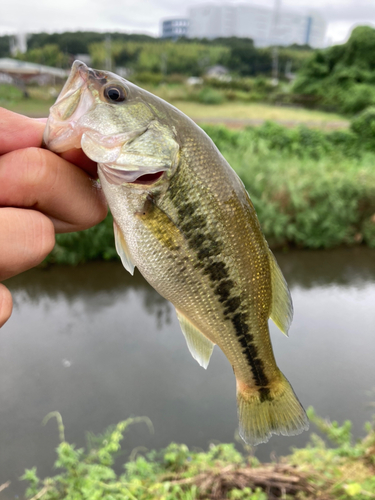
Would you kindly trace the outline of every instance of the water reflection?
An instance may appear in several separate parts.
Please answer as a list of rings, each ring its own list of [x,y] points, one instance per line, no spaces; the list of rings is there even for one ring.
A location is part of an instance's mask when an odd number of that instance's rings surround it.
[[[353,248],[345,248],[333,250],[317,251],[296,251],[285,253],[277,253],[277,259],[282,269],[290,287],[298,286],[305,289],[309,289],[314,287],[335,286],[363,287],[368,283],[373,284],[375,280],[375,250],[361,247],[355,247]]]
[[[55,268],[34,270],[8,281],[16,302],[13,318],[0,332],[0,484],[10,479],[14,484],[0,498],[12,498],[24,488],[16,481],[26,467],[37,466],[41,475],[51,474],[58,434],[54,423],[41,427],[42,418],[50,411],[59,410],[63,416],[67,439],[83,446],[85,431],[100,432],[107,426],[133,415],[148,415],[154,423],[156,433],[151,437],[143,426],[133,427],[125,441],[126,454],[138,445],[158,449],[173,440],[206,449],[210,440],[232,441],[237,424],[234,377],[230,366],[223,354],[216,347],[208,370],[204,371],[190,356],[173,309],[136,273],[132,278],[118,263],[87,264],[77,268]],[[271,325],[271,333],[277,361],[305,406],[312,404],[319,414],[340,420],[347,418],[354,420],[354,433],[359,436],[364,422],[371,417],[368,392],[374,387],[375,251],[364,249],[347,249],[330,252],[295,252],[276,256],[291,287],[295,308],[295,317],[288,340]],[[269,444],[258,447],[256,454],[266,461],[274,449],[277,454],[287,453],[290,446],[303,445],[307,439],[307,433],[291,438],[273,437]]]

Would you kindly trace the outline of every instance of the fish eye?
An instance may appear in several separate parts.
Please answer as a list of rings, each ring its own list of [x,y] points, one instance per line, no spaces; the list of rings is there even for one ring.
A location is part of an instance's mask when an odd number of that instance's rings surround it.
[[[104,90],[104,96],[108,101],[117,103],[122,102],[126,99],[126,93],[125,89],[121,86],[113,85],[108,85]]]

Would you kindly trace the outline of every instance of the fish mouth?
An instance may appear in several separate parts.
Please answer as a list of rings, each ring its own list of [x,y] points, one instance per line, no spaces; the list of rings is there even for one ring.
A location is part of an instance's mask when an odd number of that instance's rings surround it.
[[[143,126],[130,130],[125,127],[125,131],[106,135],[93,126],[92,117],[97,111],[96,107],[102,104],[101,92],[106,83],[112,80],[114,75],[110,73],[91,69],[82,62],[76,60],[72,66],[71,72],[56,102],[51,108],[43,139],[48,149],[57,153],[61,153],[73,148],[82,149],[86,156],[97,163],[105,178],[109,183],[118,185],[129,184],[149,185],[157,182],[170,167],[167,159],[161,158],[155,160],[154,154],[147,151],[142,146],[142,142],[139,150],[126,147],[131,144],[144,134],[155,134],[157,129],[153,121]]]
[[[80,118],[89,110],[94,106],[94,98],[92,94],[88,89],[88,77],[89,69],[83,62],[75,61],[72,66],[71,72],[55,104],[50,108],[50,112],[43,138],[44,142],[49,149],[57,153],[60,153],[73,148],[80,148],[80,134],[77,134],[77,124]]]
[[[126,170],[120,169],[110,165],[99,164],[98,168],[99,167],[105,178],[110,184],[119,185],[128,184],[151,185],[155,183],[160,180],[164,173],[165,173],[166,169],[160,169],[154,172],[143,173],[142,171]]]

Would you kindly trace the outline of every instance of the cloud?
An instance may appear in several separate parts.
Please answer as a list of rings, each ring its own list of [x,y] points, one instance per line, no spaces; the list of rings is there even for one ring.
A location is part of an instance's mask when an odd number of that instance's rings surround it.
[[[190,7],[207,2],[207,0],[187,0],[180,2],[172,0],[113,0],[109,3],[101,0],[31,0],[12,0],[12,8],[2,9],[0,33],[21,31],[28,32],[49,31],[47,32],[81,30],[144,32],[158,36],[161,19],[170,17],[186,16]],[[335,42],[343,40],[348,34],[354,24],[375,22],[375,2],[366,0],[281,0],[281,8],[313,9],[321,12],[328,24],[328,36]],[[273,7],[276,0],[247,0],[247,3]],[[237,3],[241,0],[216,0],[211,3]]]

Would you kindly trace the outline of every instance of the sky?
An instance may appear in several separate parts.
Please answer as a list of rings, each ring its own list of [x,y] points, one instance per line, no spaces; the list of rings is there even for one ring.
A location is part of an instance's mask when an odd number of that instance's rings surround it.
[[[0,8],[0,34],[12,34],[21,31],[27,33],[44,31],[55,32],[83,30],[102,31],[116,31],[132,33],[143,33],[158,36],[160,32],[160,23],[163,18],[182,16],[186,18],[189,8],[195,5],[205,3],[240,3],[235,0],[186,0],[182,2],[178,0],[38,0],[2,0]],[[327,44],[342,43],[347,39],[354,26],[361,24],[371,25],[375,27],[375,0],[281,0],[281,8],[301,8],[318,11],[327,21]],[[242,0],[241,3],[246,3],[273,7],[275,0]]]

